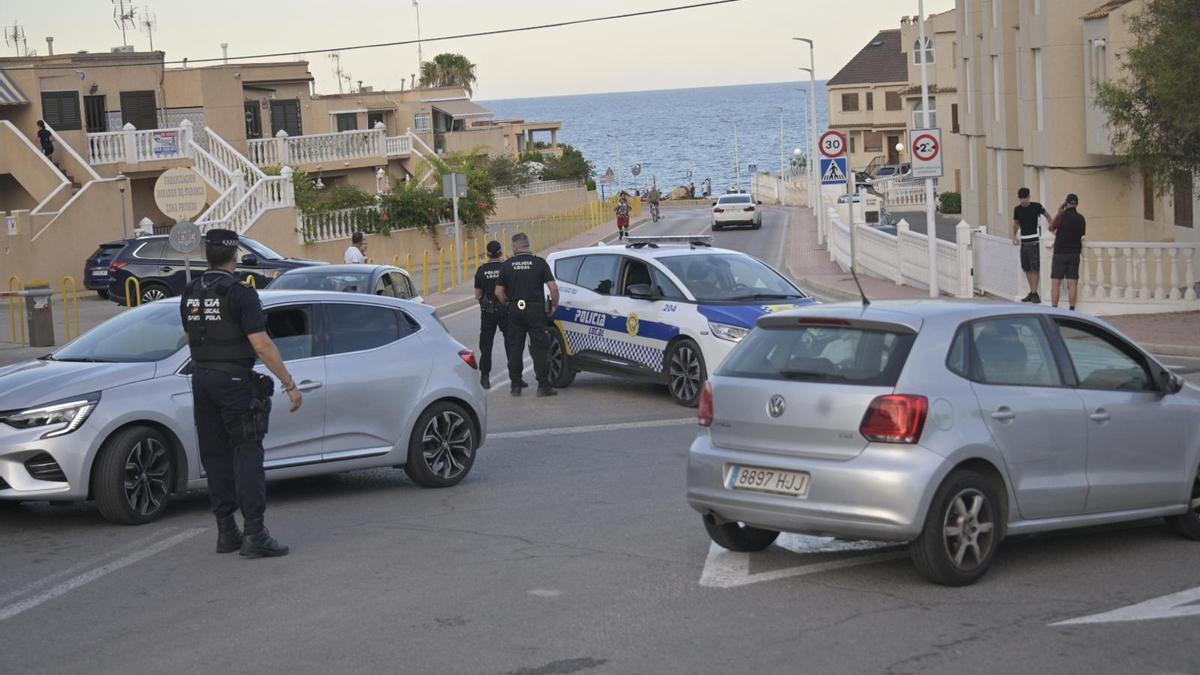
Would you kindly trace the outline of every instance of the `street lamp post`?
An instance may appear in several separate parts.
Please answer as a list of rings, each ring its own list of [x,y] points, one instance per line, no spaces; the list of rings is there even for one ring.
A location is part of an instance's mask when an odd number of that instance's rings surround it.
[[[741,193],[740,176],[740,145],[738,131],[738,123],[742,120],[735,118],[722,119],[723,122],[732,124],[733,126],[735,149],[735,188]]]
[[[808,96],[810,107],[808,135],[809,139],[808,146],[809,150],[808,163],[809,180],[808,185],[809,202],[810,208],[814,209],[818,226],[818,245],[823,245],[826,215],[824,211],[819,171],[819,163],[817,159],[817,125],[815,99],[815,83],[812,68],[800,67],[800,71],[807,71],[810,75],[810,87]]]
[[[774,106],[780,113],[779,160],[779,167],[778,194],[780,205],[783,203],[782,195],[783,191],[783,183],[785,168],[784,137],[784,114],[785,108],[782,106]]]
[[[616,173],[617,179],[617,190],[618,194],[622,190],[623,180],[623,166],[621,162],[621,155],[620,134],[614,133],[607,133],[607,137],[615,140],[616,144],[616,163],[617,169]]]
[[[930,297],[939,297],[937,262],[936,211],[934,201],[933,177],[926,177],[925,185],[928,255],[929,276],[928,281]],[[923,127],[927,129],[931,127],[931,115],[929,93],[926,41],[926,19],[923,0],[918,0],[919,12],[919,43],[917,52],[921,59],[921,83],[923,118]]]

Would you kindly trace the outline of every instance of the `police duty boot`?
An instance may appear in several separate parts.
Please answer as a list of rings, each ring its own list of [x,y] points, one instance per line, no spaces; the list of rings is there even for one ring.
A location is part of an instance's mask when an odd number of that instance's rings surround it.
[[[488,374],[481,374],[480,379],[481,384],[482,388],[486,390],[490,390],[491,386],[490,377]]]
[[[510,386],[510,395],[517,397],[521,396],[522,392],[522,386],[518,383],[512,383]]]
[[[536,395],[540,397],[556,396],[557,392],[551,385],[547,384],[539,384]]]
[[[276,557],[287,555],[289,551],[288,547],[282,544],[272,537],[260,520],[256,523],[247,522],[246,529],[240,551],[240,555],[247,558]]]
[[[218,536],[216,551],[218,553],[227,553],[237,551],[242,547],[243,541],[243,535],[237,524],[233,515],[217,518]]]

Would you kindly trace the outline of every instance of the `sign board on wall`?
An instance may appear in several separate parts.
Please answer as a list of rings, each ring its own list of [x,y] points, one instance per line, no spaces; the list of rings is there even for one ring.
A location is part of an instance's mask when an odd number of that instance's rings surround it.
[[[152,133],[152,147],[154,156],[159,157],[175,157],[180,155],[179,148],[179,132],[175,130],[157,130]]]
[[[154,195],[156,205],[163,214],[176,221],[189,220],[199,214],[204,208],[207,198],[206,186],[199,174],[190,168],[173,168],[161,174],[155,182]]]

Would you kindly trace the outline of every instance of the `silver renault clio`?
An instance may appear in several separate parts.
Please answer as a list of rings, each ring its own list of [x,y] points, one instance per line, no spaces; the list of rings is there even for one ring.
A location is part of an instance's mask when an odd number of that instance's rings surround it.
[[[448,334],[429,306],[392,298],[329,292],[266,291],[261,294],[269,332],[306,399],[301,410],[289,414],[286,396],[277,390],[264,447],[268,480],[379,467],[402,467],[416,483],[434,488],[455,485],[469,473],[486,430],[486,405],[472,353]],[[42,359],[0,368],[0,501],[77,501],[94,499],[101,514],[111,521],[130,524],[146,523],[162,515],[173,492],[205,487],[205,479],[197,450],[190,381],[190,356],[176,298],[145,305],[117,316]]]
[[[820,306],[764,316],[709,381],[700,403],[700,431],[689,452],[686,495],[714,542],[730,550],[749,552],[768,548],[781,531],[908,543],[917,569],[933,583],[967,585],[983,576],[1004,536],[1164,516],[1174,532],[1200,541],[1200,392],[1104,322],[1076,313],[1008,303],[927,300]]]

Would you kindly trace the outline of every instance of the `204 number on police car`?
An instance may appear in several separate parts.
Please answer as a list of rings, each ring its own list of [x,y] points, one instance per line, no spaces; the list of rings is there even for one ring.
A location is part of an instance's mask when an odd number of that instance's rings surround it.
[[[726,488],[741,490],[748,490],[802,497],[807,494],[810,481],[810,474],[803,472],[790,471],[749,466],[730,465],[728,471],[726,481]]]

